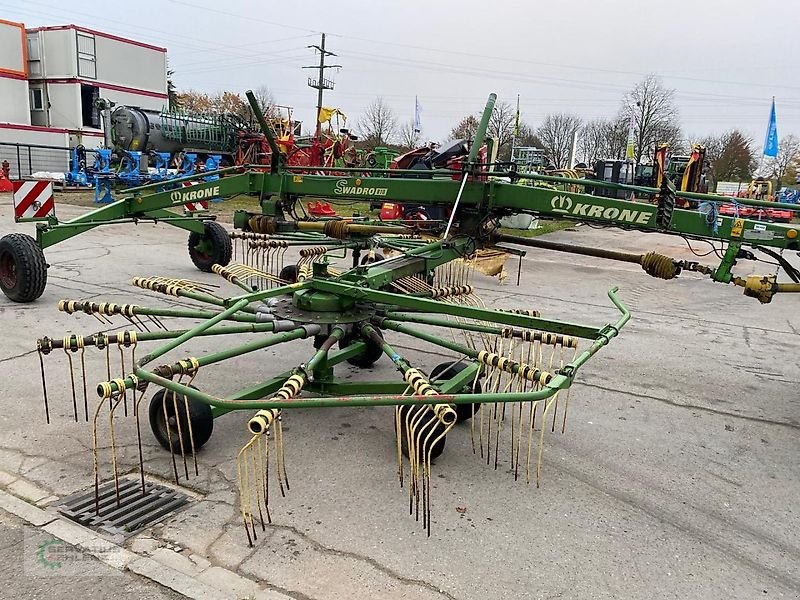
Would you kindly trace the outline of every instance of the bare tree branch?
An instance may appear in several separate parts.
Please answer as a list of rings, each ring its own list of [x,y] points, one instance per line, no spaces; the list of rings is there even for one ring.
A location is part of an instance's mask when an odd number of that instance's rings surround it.
[[[469,115],[461,119],[458,124],[451,129],[449,136],[449,140],[469,139],[469,140],[473,139],[477,130],[479,124],[478,119],[475,115]]]
[[[635,144],[635,162],[642,162],[643,158],[652,159],[657,145],[666,143],[675,148],[681,144],[681,133],[678,117],[678,112],[674,102],[674,90],[665,88],[658,76],[650,75],[635,86],[623,99],[620,114],[621,119],[628,123],[632,113],[634,120]]]
[[[497,138],[499,142],[498,157],[501,160],[510,160],[512,142],[516,117],[516,109],[506,102],[500,102],[495,104],[494,109],[490,117],[487,129],[487,136],[493,138]]]
[[[357,130],[364,143],[369,146],[384,146],[391,143],[397,130],[397,120],[390,106],[386,103],[382,97],[378,97],[367,107],[365,111],[359,119],[357,125]]]
[[[781,183],[791,185],[796,182],[786,177],[787,173],[794,164],[800,161],[800,139],[792,133],[782,138],[779,143],[779,148],[777,157],[770,159],[767,166],[772,177],[776,179]]]
[[[543,143],[548,157],[555,167],[560,169],[567,167],[572,144],[573,136],[582,126],[582,120],[577,115],[565,113],[551,113],[546,116],[536,133]]]
[[[398,143],[404,150],[411,150],[420,147],[422,137],[421,133],[415,129],[415,123],[413,119],[402,124],[399,129]]]

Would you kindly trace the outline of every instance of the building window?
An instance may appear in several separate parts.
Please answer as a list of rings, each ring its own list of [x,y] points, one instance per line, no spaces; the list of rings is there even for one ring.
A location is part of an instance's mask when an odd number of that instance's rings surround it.
[[[94,36],[76,32],[77,39],[78,61],[78,76],[92,79],[96,79],[96,64],[95,41]]]
[[[41,88],[30,88],[30,106],[31,110],[44,110],[44,106],[43,91]]]
[[[81,84],[81,101],[82,127],[100,128],[100,114],[96,104],[99,97],[99,89],[95,86],[85,84]]]
[[[32,78],[42,77],[41,56],[39,38],[38,32],[27,35],[27,46],[28,68],[29,76]]]
[[[40,54],[39,41],[38,34],[34,34],[27,37],[27,54],[28,60],[35,61],[40,60]]]

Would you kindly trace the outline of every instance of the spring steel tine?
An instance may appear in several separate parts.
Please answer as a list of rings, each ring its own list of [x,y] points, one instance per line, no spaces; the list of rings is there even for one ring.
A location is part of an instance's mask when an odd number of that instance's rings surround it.
[[[272,524],[271,515],[269,510],[268,497],[268,473],[265,469],[264,462],[264,448],[260,439],[257,443],[257,448],[258,468],[257,472],[261,478],[262,485],[261,486],[264,502],[264,507],[266,514],[268,524]]]
[[[117,462],[116,445],[114,427],[114,413],[120,402],[120,400],[124,397],[118,394],[117,398],[112,407],[109,413],[109,426],[112,457],[112,468],[114,480],[116,500],[117,507],[120,508],[119,480]]]
[[[125,376],[125,365],[123,347],[121,343],[118,346],[120,355],[121,377],[124,378]],[[122,396],[124,409],[124,416],[127,417],[128,416],[127,397],[127,388],[123,387],[120,395]]]
[[[265,457],[264,462],[265,496],[265,504],[269,517],[269,510],[268,506],[269,500],[269,466],[270,462],[269,427],[263,436],[264,440],[264,453]]]
[[[275,434],[273,437],[275,448],[275,457],[276,461],[275,468],[276,478],[278,482],[280,491],[282,497],[285,497],[285,489],[281,471],[280,462],[280,457],[281,451],[279,445],[279,435],[277,425],[275,429]]]
[[[74,419],[76,423],[78,422],[77,409],[77,401],[76,396],[74,375],[73,368],[72,358],[67,347],[64,348],[65,352],[68,359],[68,363],[71,383],[71,387],[73,404],[74,415]]]
[[[190,417],[189,398],[184,395],[184,406],[188,428],[191,453],[195,472],[195,476],[199,476],[199,472],[196,453],[196,448],[194,440],[192,421]],[[186,386],[190,388],[197,374],[198,370],[194,369]]]
[[[148,315],[148,319],[153,322],[156,326],[165,331],[168,331],[168,329],[156,316],[152,315]]]
[[[253,438],[246,446],[247,449],[243,458],[244,488],[246,490],[247,506],[246,512],[248,516],[249,525],[250,525],[254,541],[258,540],[253,516],[252,505],[252,489],[250,475],[250,465],[249,456],[252,451]]]
[[[286,469],[285,452],[285,448],[282,423],[282,413],[279,413],[277,419],[278,422],[276,431],[278,436],[280,437],[280,459],[281,469],[285,486],[286,486],[286,491],[290,490]]]
[[[176,485],[179,485],[178,471],[175,456],[174,447],[172,441],[169,418],[167,410],[166,393],[166,389],[162,401],[162,409],[167,437],[169,447],[170,451],[173,469]]]
[[[530,485],[530,468],[531,456],[533,441],[533,433],[535,429],[536,414],[538,409],[539,401],[535,401],[531,403],[531,408],[528,435],[528,444],[526,464],[526,482]]]
[[[422,502],[423,528],[428,528],[427,518],[429,514],[427,507],[430,500],[430,475],[427,469],[427,456],[431,454],[432,448],[430,442],[431,436],[435,434],[437,422],[435,415],[430,415],[433,417],[423,427],[430,429],[421,445],[422,451],[422,467],[421,471],[422,483]]]
[[[407,443],[409,466],[409,514],[414,515],[414,501],[418,496],[419,492],[418,487],[416,460],[416,450],[414,442],[415,438],[415,429],[418,415],[420,411],[420,407],[414,406],[409,409],[406,418]]]
[[[105,326],[105,325],[114,324],[111,321],[104,317],[94,312],[90,312],[91,316],[97,320],[102,324]]]
[[[137,330],[141,331],[141,330],[140,326],[136,323],[134,321],[131,316],[126,315],[122,315],[125,320],[132,325],[132,326],[137,328]]]
[[[414,450],[414,468],[413,468],[415,483],[414,508],[415,506],[415,520],[419,521],[419,507],[421,495],[425,491],[421,489],[424,483],[421,479],[420,466],[420,454],[425,454],[420,451],[421,436],[429,422],[423,423],[424,417],[430,409],[426,406],[419,406],[417,413],[417,418],[412,424],[412,439]],[[422,422],[422,428],[418,434],[417,429]]]
[[[413,514],[413,500],[415,487],[414,474],[414,451],[412,441],[411,422],[414,412],[417,407],[409,405],[405,415],[405,432],[407,452],[409,464],[409,515]]]
[[[147,332],[151,332],[151,331],[147,326],[143,320],[137,315],[133,315],[133,319],[137,321],[139,329],[142,330],[142,329]]]
[[[497,470],[498,466],[499,445],[501,428],[504,421],[506,404],[504,402],[498,412],[498,420],[496,428],[495,442],[495,446],[494,469]]]
[[[85,355],[85,348],[81,346],[80,353],[81,371],[81,375],[83,390],[84,402],[85,420],[88,424],[88,398],[86,380]]]
[[[401,421],[401,415],[400,406],[395,406],[395,429],[396,445],[398,465],[398,474],[401,490],[403,487],[403,481],[404,477],[403,468],[402,447],[401,432],[402,434]]]
[[[243,482],[242,463],[242,456],[245,452],[247,448],[246,444],[240,451],[237,460],[237,480],[239,488],[240,502],[240,512],[247,537],[249,547],[253,547],[253,541],[249,530],[246,513]]]
[[[188,465],[186,459],[184,447],[184,443],[181,423],[182,419],[178,409],[177,394],[173,389],[172,394],[173,409],[174,411],[176,424],[178,432],[178,437],[180,452],[182,458],[186,480],[189,480]],[[177,383],[181,383],[180,378]],[[187,420],[188,418],[188,412],[187,414]]]
[[[46,423],[50,425],[49,405],[47,391],[45,371],[44,364],[42,348],[38,348],[38,353],[39,357],[41,374],[43,397],[44,401],[44,405],[46,417]]]
[[[92,437],[93,472],[94,473],[95,493],[95,514],[99,516],[99,472],[98,455],[97,432],[97,423],[100,411],[105,402],[104,403],[105,398],[101,398],[96,407],[93,418]]]
[[[106,353],[107,371],[107,381],[111,381],[111,367],[110,350],[110,346],[107,339],[106,341],[105,346]],[[110,396],[109,399],[109,411],[112,407],[112,401]]]
[[[139,407],[146,393],[146,389],[143,389],[140,393],[138,398],[135,402],[133,407],[134,413],[134,417],[136,421],[137,443],[138,451],[139,467],[142,495],[144,496],[146,492],[144,469],[143,452],[141,435],[140,412]]]
[[[428,493],[426,511],[427,533],[427,537],[430,537],[431,533],[431,482],[431,463],[433,450],[440,440],[442,440],[452,428],[455,423],[455,421],[445,428],[430,444],[426,458],[426,468],[428,479]]]
[[[253,488],[255,492],[256,500],[255,504],[258,510],[260,525],[261,523],[262,532],[266,531],[265,523],[261,506],[261,482],[259,477],[260,473],[258,466],[257,452],[251,449],[250,456],[252,459],[253,481]],[[256,448],[261,447],[257,439],[256,444]]]
[[[419,456],[417,456],[417,462],[421,484],[422,513],[423,519],[423,527],[427,527],[426,514],[426,508],[427,501],[430,491],[428,488],[430,481],[426,474],[426,468],[425,457],[430,451],[428,445],[432,435],[435,433],[438,420],[430,407],[426,405],[424,413],[430,417],[421,427],[418,433],[417,441],[419,448]],[[423,434],[426,434],[423,440]]]

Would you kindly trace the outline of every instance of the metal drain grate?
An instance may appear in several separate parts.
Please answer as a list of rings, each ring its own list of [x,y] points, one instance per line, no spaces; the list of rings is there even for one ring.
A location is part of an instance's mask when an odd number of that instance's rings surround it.
[[[97,508],[94,489],[64,498],[57,509],[62,515],[89,528],[114,535],[130,536],[138,530],[157,522],[190,501],[186,495],[162,485],[146,482],[144,495],[140,480],[120,478],[119,483],[119,502],[113,480],[99,487],[99,512]]]

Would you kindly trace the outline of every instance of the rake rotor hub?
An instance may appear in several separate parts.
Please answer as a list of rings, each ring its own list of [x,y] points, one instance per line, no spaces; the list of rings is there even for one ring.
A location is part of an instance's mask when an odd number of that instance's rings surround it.
[[[281,298],[273,302],[270,308],[273,315],[279,318],[301,323],[336,324],[350,324],[369,320],[375,313],[375,305],[367,303],[356,303],[353,299],[323,292],[314,292],[310,290],[302,290],[295,293],[292,298]]]

